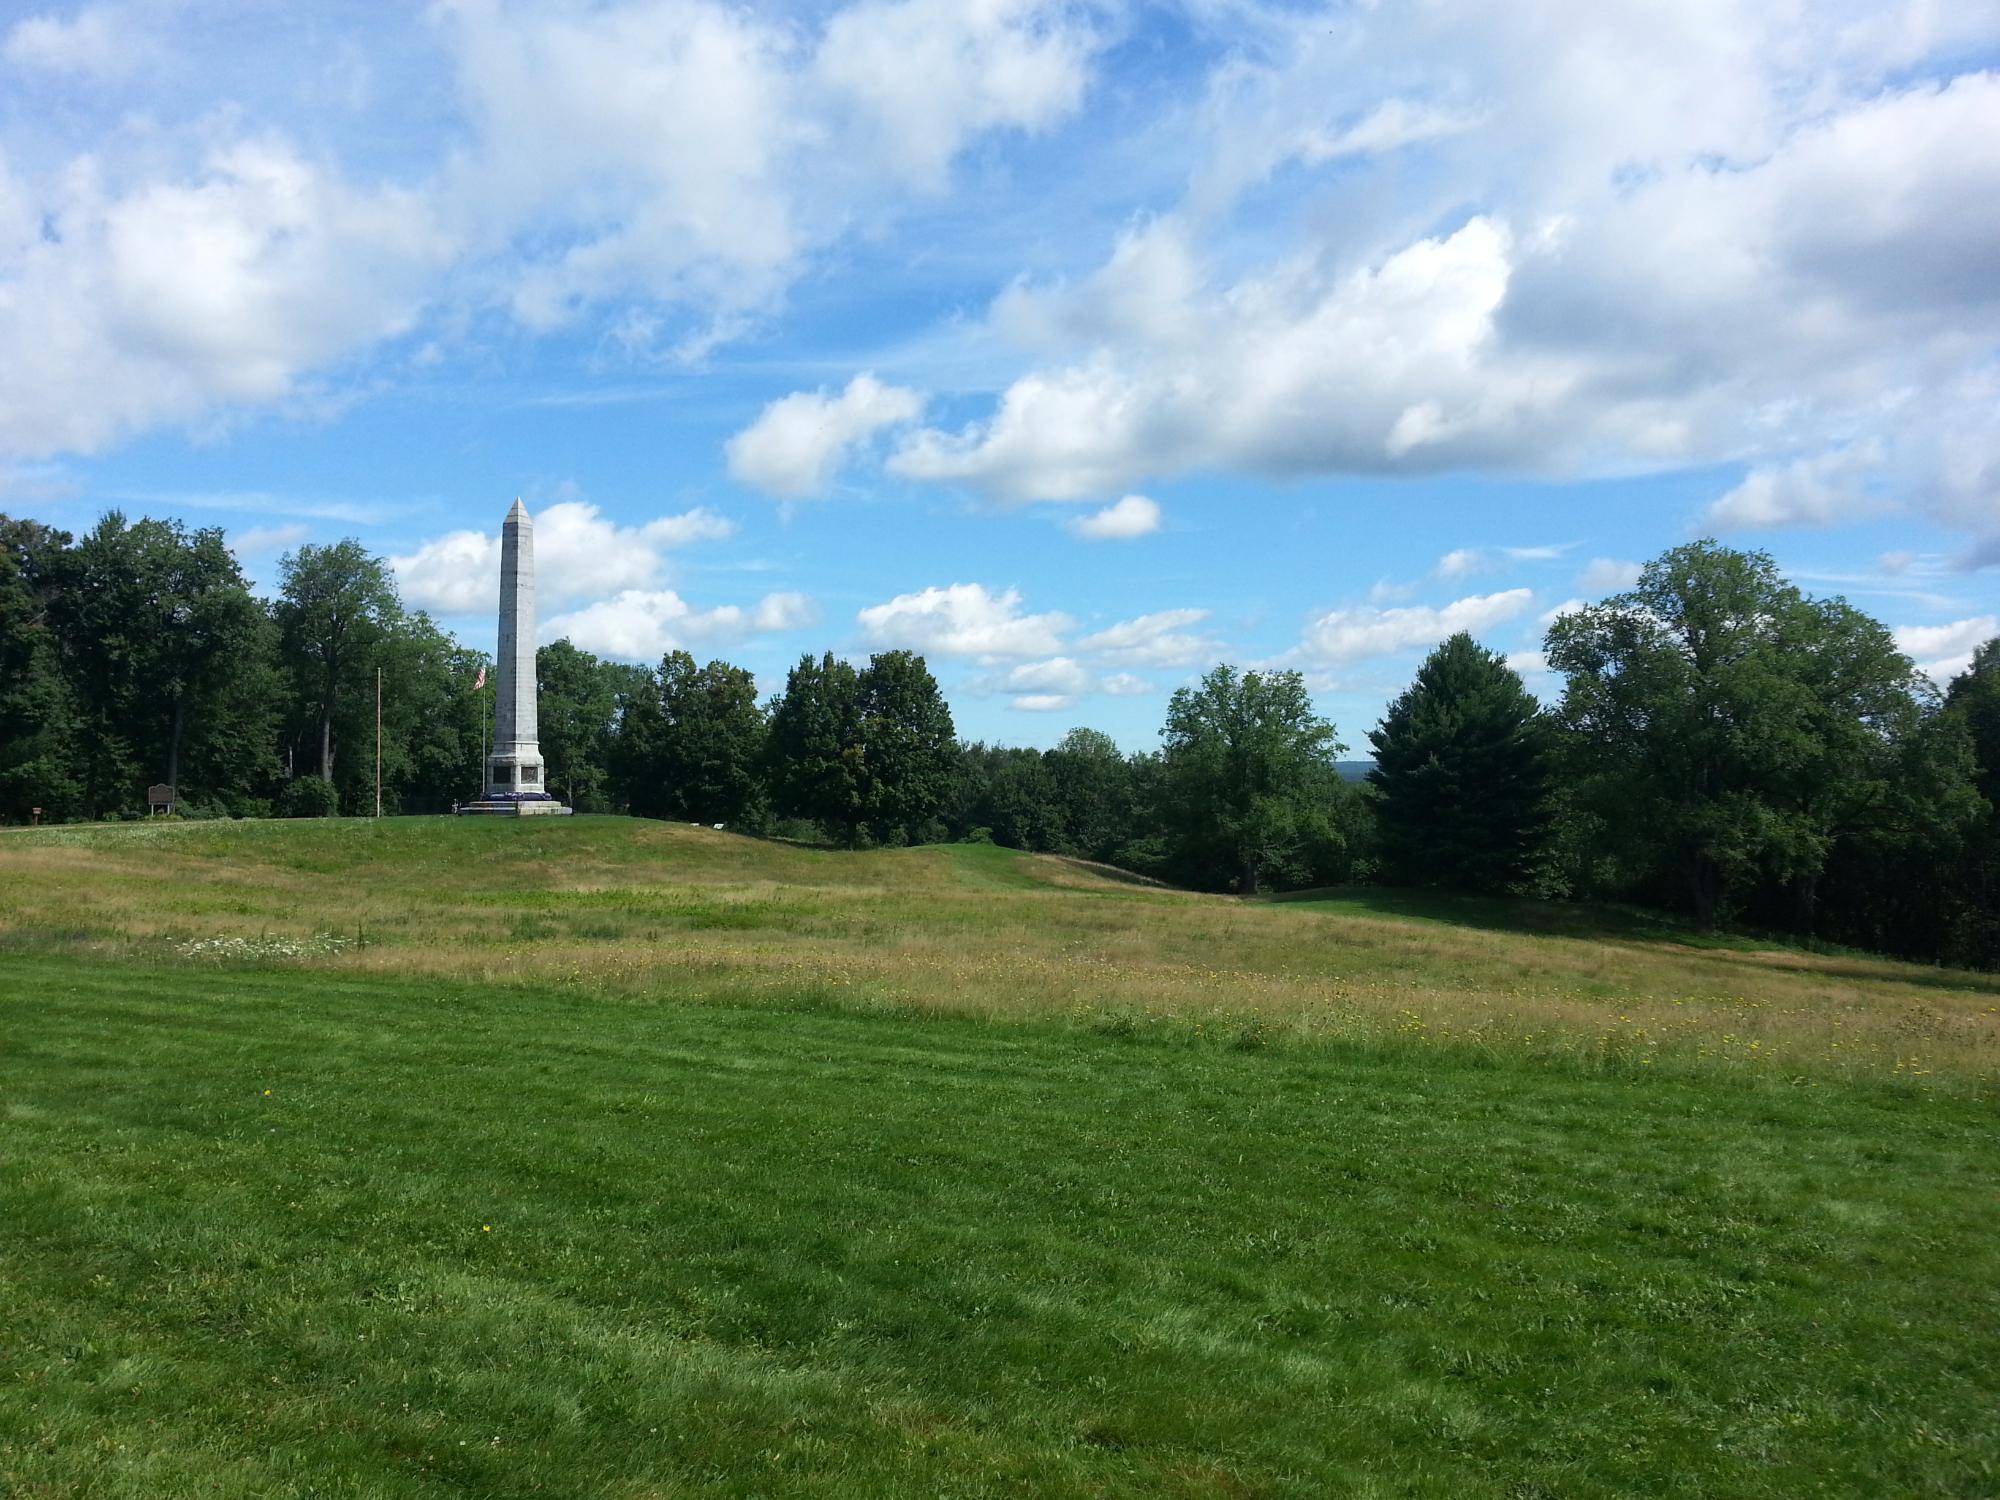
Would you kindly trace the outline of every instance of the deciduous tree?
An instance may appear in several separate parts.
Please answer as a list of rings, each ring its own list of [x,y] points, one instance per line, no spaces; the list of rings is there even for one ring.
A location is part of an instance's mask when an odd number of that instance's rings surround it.
[[[383,760],[385,809],[392,811],[438,813],[477,794],[484,784],[483,747],[491,720],[492,694],[474,689],[481,669],[491,667],[486,653],[462,645],[423,613],[399,614],[385,624],[372,653],[384,677]],[[350,803],[361,802],[372,771],[365,757],[349,757],[342,775]]]
[[[72,816],[82,810],[84,789],[76,710],[49,617],[61,555],[70,538],[37,523],[0,516],[0,817],[25,822],[37,806],[50,821]]]
[[[538,648],[536,662],[540,743],[545,765],[545,787],[578,811],[599,811],[607,805],[611,743],[618,719],[618,674],[592,654],[578,648],[566,638]]]
[[[1217,884],[1226,869],[1240,894],[1256,894],[1265,867],[1309,841],[1333,836],[1330,801],[1339,787],[1334,761],[1343,749],[1331,724],[1313,712],[1301,673],[1293,671],[1239,673],[1225,664],[1210,671],[1196,688],[1181,688],[1171,697],[1163,738],[1161,774],[1164,805],[1172,819],[1183,866]]]
[[[901,650],[874,655],[855,683],[866,776],[866,810],[875,837],[881,841],[919,842],[947,804],[959,755],[951,712],[923,657]]]
[[[1133,835],[1133,778],[1128,760],[1108,734],[1081,726],[1071,730],[1043,758],[1051,779],[1053,796],[1069,851],[1097,861],[1111,861]]]
[[[240,691],[269,657],[263,615],[219,529],[188,530],[176,522],[142,519],[134,524],[112,511],[61,557],[52,611],[87,734],[90,799],[96,807],[134,804],[151,778],[182,788],[182,757],[191,734],[206,742],[212,772],[233,780],[231,761],[267,762],[268,703]]]
[[[401,614],[396,588],[383,562],[350,538],[331,545],[306,545],[281,559],[281,589],[275,611],[286,664],[293,676],[302,706],[317,731],[320,777],[333,781],[337,743],[336,719],[345,701],[359,702],[375,647]]]
[[[739,824],[760,798],[766,734],[765,717],[757,699],[753,673],[718,659],[697,668],[690,654],[674,650],[663,659],[658,676],[662,709],[660,751],[655,766],[675,814],[698,822]]]
[[[1839,600],[1811,601],[1779,576],[1769,557],[1702,542],[1674,549],[1646,566],[1636,589],[1557,620],[1548,633],[1548,660],[1568,678],[1561,714],[1579,795],[1614,842],[1648,856],[1700,923],[1711,925],[1766,885],[1792,892],[1793,922],[1810,930],[1822,872],[1839,842],[1874,836],[1895,823],[1910,752],[1926,721],[1919,677],[1880,625]]]
[[[783,815],[814,820],[845,843],[856,843],[868,810],[869,784],[863,743],[858,674],[852,666],[828,653],[816,660],[808,654],[789,672],[786,687],[771,713],[767,760],[773,808]]]

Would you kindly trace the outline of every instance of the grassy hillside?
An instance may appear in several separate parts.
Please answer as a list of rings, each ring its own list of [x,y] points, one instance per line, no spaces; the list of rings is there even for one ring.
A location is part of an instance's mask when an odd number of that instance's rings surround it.
[[[637,822],[182,825],[0,836],[0,1494],[33,1496],[1976,1495],[2000,1491],[2000,1267],[1992,979],[1705,944],[1616,915],[1369,895],[1256,905],[1150,890],[1072,865],[979,848],[834,855]]]
[[[1855,957],[1830,958],[1707,938],[1624,915],[1571,907],[1358,893],[1257,903],[1160,890],[1070,862],[978,845],[846,854],[628,818],[515,823],[442,819],[113,826],[0,834],[0,948],[182,965],[284,958],[337,972],[555,984],[585,994],[712,1001],[833,1002],[994,1016],[1063,1016],[1090,1025],[1459,1043],[1591,1058],[1709,1060],[1822,1076],[1875,1075],[1984,1086],[2000,1081],[2000,979]]]

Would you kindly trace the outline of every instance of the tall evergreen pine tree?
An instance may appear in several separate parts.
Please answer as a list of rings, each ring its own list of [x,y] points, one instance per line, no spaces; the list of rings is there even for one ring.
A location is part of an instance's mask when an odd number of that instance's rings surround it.
[[[1368,778],[1379,794],[1379,824],[1388,872],[1400,881],[1496,892],[1518,884],[1532,872],[1546,837],[1550,775],[1547,740],[1536,703],[1500,655],[1483,649],[1462,631],[1440,644],[1424,662],[1413,685],[1392,704],[1371,736],[1377,765]]]

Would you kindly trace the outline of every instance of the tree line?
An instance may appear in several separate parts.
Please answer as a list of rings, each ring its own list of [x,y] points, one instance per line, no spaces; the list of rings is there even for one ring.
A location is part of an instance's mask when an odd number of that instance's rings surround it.
[[[387,566],[353,541],[302,547],[283,559],[278,595],[267,602],[252,593],[220,531],[147,518],[131,522],[114,511],[79,538],[30,521],[0,517],[0,819],[25,822],[39,806],[43,822],[131,815],[155,782],[179,788],[181,811],[201,817],[373,810],[376,680],[385,681],[382,748],[386,807],[439,812],[466,793],[482,755],[482,706],[465,689],[486,659],[456,642],[424,614],[403,609]]]
[[[979,840],[1104,862],[1193,888],[1243,893],[1372,882],[1631,903],[1929,960],[2000,966],[2000,640],[1940,692],[1897,649],[1886,627],[1842,601],[1807,598],[1763,555],[1701,541],[1649,563],[1635,588],[1555,620],[1545,655],[1566,686],[1545,709],[1499,655],[1458,634],[1437,647],[1369,735],[1375,765],[1359,784],[1341,776],[1342,744],[1296,672],[1216,668],[1171,696],[1157,749],[1127,755],[1104,733],[1077,728],[1049,751],[959,741],[947,702],[921,656],[892,650],[859,665],[829,654],[803,657],[767,702],[745,668],[672,650],[654,667],[605,661],[560,640],[536,656],[546,785],[580,811],[620,811],[854,846]],[[440,812],[478,792],[493,701],[488,660],[401,604],[387,566],[351,540],[287,554],[269,602],[252,595],[220,532],[110,514],[82,538],[0,516],[0,819],[136,816],[151,781],[176,785],[188,816],[363,814],[375,805],[374,680],[383,679],[382,774],[385,812]]]

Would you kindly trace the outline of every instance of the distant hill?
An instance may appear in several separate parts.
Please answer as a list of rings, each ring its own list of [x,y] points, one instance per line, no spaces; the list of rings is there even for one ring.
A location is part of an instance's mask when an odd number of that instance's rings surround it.
[[[1370,758],[1359,760],[1344,760],[1336,763],[1336,768],[1343,779],[1349,782],[1358,782],[1364,780],[1375,764]]]

